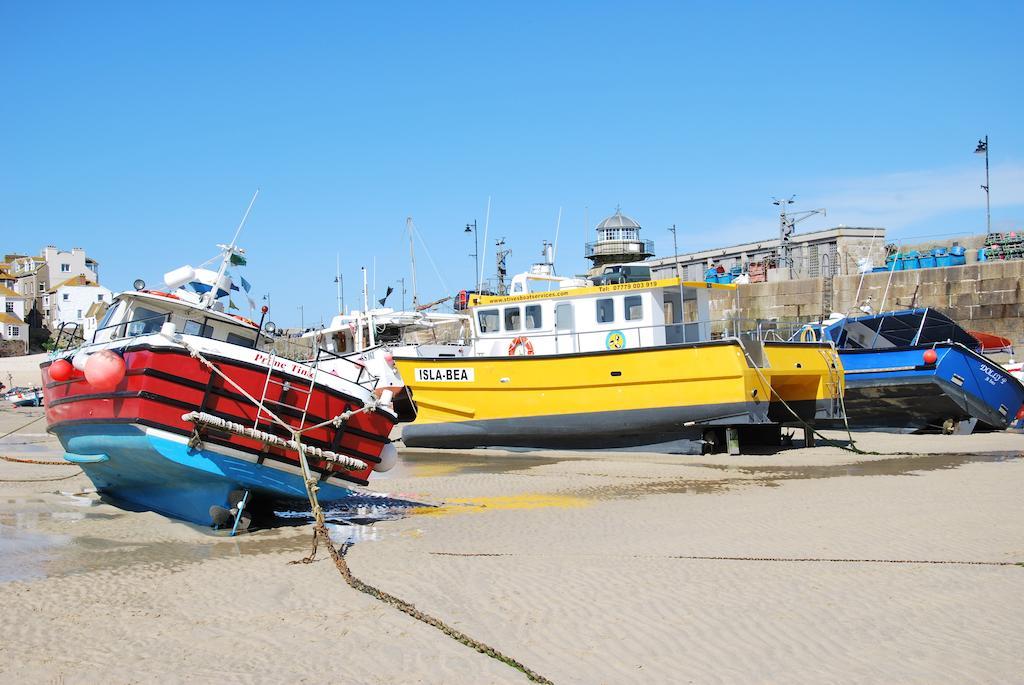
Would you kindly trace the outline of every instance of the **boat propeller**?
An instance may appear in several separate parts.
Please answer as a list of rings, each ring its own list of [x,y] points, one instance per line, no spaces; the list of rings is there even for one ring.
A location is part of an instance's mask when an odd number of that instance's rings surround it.
[[[232,527],[232,535],[239,531],[247,531],[251,524],[252,518],[246,507],[249,500],[248,491],[240,490],[234,490],[229,493],[228,498],[229,507],[214,505],[210,507],[209,512],[213,529]]]

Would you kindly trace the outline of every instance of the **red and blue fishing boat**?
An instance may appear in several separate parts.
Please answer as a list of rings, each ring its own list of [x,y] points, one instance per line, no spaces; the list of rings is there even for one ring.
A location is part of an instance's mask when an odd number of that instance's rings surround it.
[[[345,356],[314,349],[302,359],[288,358],[273,324],[253,321],[231,311],[229,302],[235,286],[230,271],[246,257],[234,243],[224,246],[218,271],[182,267],[165,275],[165,289],[151,289],[136,280],[135,290],[118,294],[92,338],[75,348],[60,349],[42,366],[48,431],[57,436],[66,452],[65,459],[81,466],[99,492],[125,504],[203,525],[235,524],[280,498],[307,498],[307,484],[318,489],[320,500],[344,500],[366,484],[372,472],[388,470],[397,454],[388,437],[395,423],[413,410],[389,355],[380,347]]]
[[[854,428],[906,431],[940,430],[947,433],[979,429],[1002,430],[1024,417],[1024,385],[1002,366],[983,354],[987,344],[936,309],[922,308],[851,317],[834,316],[823,323],[805,326],[800,333],[800,337],[830,340],[837,346],[846,375],[845,406],[849,425]]]

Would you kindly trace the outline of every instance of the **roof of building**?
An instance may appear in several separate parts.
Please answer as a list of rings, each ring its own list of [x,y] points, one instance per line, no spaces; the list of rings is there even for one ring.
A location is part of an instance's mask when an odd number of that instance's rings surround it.
[[[91,304],[85,315],[86,318],[101,318],[105,313],[109,307],[109,303],[100,301]]]
[[[615,214],[603,220],[597,227],[598,230],[620,228],[628,228],[637,229],[641,228],[640,224],[633,219],[627,216],[622,214],[621,209],[617,209]]]
[[[14,325],[25,325],[25,322],[16,316],[12,314],[5,312],[0,312],[0,323]]]
[[[669,256],[647,261],[653,267],[672,265],[677,259],[681,263],[702,262],[708,258],[717,259],[737,256],[744,253],[772,251],[778,249],[780,241],[777,236],[735,245],[711,248],[685,253],[680,252],[678,256]],[[791,244],[818,243],[833,240],[839,237],[856,238],[873,238],[883,242],[885,238],[885,228],[837,226],[812,232],[794,234],[790,240]]]
[[[11,298],[24,299],[24,296],[9,288],[5,286],[0,285],[0,297]]]
[[[67,286],[92,287],[98,287],[98,284],[89,280],[86,276],[80,274],[70,278],[62,282],[48,291],[52,293],[57,291],[59,288]]]

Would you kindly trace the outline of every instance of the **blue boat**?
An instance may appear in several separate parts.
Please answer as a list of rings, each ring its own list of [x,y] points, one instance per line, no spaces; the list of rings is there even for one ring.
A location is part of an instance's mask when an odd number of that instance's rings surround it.
[[[806,326],[801,332],[802,336],[828,339],[835,343],[845,370],[846,387],[845,404],[849,425],[855,428],[894,430],[905,432],[940,430],[950,434],[961,424],[983,429],[1004,430],[1024,415],[1024,385],[998,364],[981,354],[982,344],[966,330],[937,310],[924,308],[832,320]]]

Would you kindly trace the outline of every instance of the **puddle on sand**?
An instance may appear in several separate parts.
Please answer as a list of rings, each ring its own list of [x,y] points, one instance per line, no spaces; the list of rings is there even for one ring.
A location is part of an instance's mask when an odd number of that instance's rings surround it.
[[[1002,462],[1024,458],[1024,453],[1002,453],[945,454],[914,456],[905,456],[843,464],[796,466],[738,466],[723,464],[701,463],[691,465],[695,466],[762,477],[766,480],[812,479],[852,476],[891,476],[914,475],[918,472],[952,469],[971,463]]]
[[[471,452],[450,452],[440,453],[402,452],[395,468],[384,477],[428,477],[470,474],[499,474],[525,470],[535,467],[558,463],[561,459],[550,457],[541,457],[529,455],[512,455],[492,456],[478,455]]]
[[[572,495],[599,500],[630,498],[659,494],[700,494],[719,493],[735,487],[750,485],[766,487],[777,487],[786,480],[816,479],[857,476],[914,475],[923,472],[956,468],[969,463],[1000,462],[1021,459],[1024,455],[1017,453],[979,453],[975,454],[952,454],[897,457],[886,459],[843,464],[798,466],[744,466],[708,463],[685,463],[685,465],[753,477],[749,478],[727,478],[711,480],[686,480],[680,479],[650,480],[638,483],[597,486],[572,491]]]
[[[590,499],[581,497],[562,494],[522,494],[520,495],[467,498],[454,498],[446,500],[442,506],[418,509],[413,512],[419,515],[425,515],[444,516],[453,514],[479,512],[491,510],[525,510],[551,508],[578,508],[587,506],[591,503]]]
[[[0,499],[0,583],[147,567],[173,572],[204,560],[268,554],[291,554],[296,560],[308,554],[310,542],[308,535],[295,535],[289,528],[311,523],[308,509],[301,511],[302,502],[285,502],[272,521],[273,526],[230,538],[225,531],[214,532],[204,528],[191,526],[208,534],[201,539],[179,540],[160,540],[156,539],[126,540],[91,534],[87,522],[124,519],[127,524],[136,513],[105,507],[99,512],[90,509],[100,503],[100,499],[65,495]],[[405,517],[416,507],[426,507],[420,503],[386,497],[355,497],[349,501],[324,503],[329,532],[336,545],[352,544],[382,539],[385,534],[374,523]],[[186,526],[191,524],[167,520],[167,525]]]

